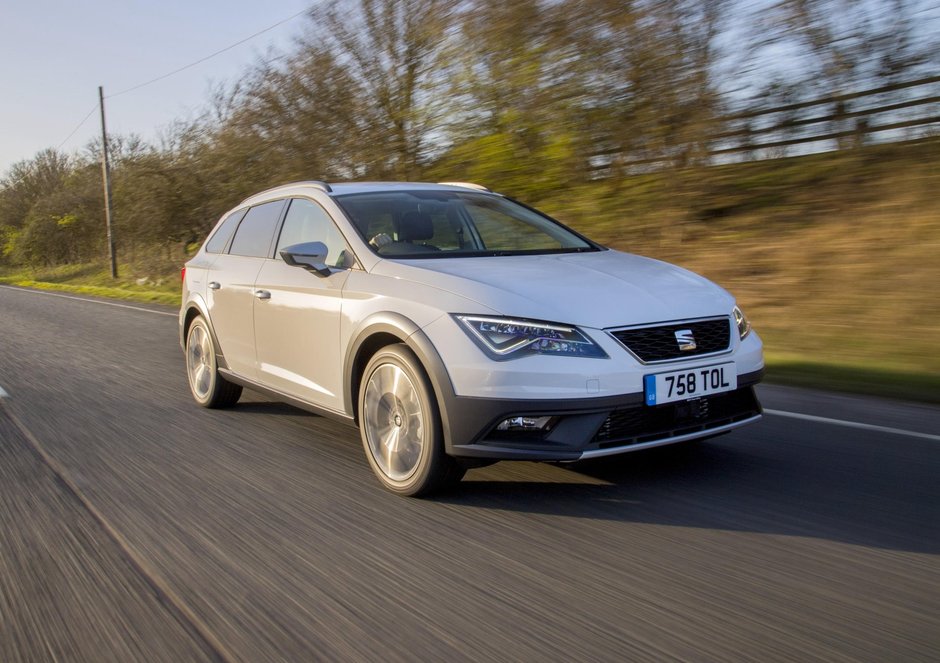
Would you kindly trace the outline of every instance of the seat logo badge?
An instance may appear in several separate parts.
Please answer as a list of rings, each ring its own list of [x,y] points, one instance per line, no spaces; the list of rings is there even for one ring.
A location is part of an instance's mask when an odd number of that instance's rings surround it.
[[[697,347],[692,330],[686,329],[678,330],[674,332],[680,351],[688,351],[695,350]]]

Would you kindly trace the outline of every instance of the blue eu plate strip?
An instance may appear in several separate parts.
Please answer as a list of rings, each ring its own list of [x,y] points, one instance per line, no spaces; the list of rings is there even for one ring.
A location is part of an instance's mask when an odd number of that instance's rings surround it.
[[[656,379],[655,375],[644,376],[644,382],[646,398],[646,405],[656,405]]]

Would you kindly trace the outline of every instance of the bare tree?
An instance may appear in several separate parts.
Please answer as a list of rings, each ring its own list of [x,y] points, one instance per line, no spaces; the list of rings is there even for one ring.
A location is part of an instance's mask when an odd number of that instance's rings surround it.
[[[940,59],[939,36],[917,24],[918,3],[908,0],[884,0],[869,2],[854,0],[777,0],[766,10],[755,14],[750,40],[752,60],[758,61],[766,79],[774,80],[778,89],[783,89],[779,81],[786,81],[790,89],[799,91],[803,97],[833,95],[889,84],[916,77],[921,72],[930,72]]]
[[[333,112],[352,114],[359,129],[358,140],[372,148],[363,168],[367,171],[403,179],[416,177],[421,171],[438,119],[444,46],[453,13],[453,3],[446,0],[335,0],[324,8],[311,10],[312,27],[306,39],[306,48],[324,48],[334,59],[332,66],[342,70],[359,102],[347,107],[333,106]]]

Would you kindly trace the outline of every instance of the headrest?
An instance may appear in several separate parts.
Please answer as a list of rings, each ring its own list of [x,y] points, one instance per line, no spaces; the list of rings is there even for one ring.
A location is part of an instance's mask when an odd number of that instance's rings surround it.
[[[430,215],[416,210],[412,210],[403,214],[399,222],[398,229],[398,241],[421,241],[431,239],[434,234],[433,224]]]

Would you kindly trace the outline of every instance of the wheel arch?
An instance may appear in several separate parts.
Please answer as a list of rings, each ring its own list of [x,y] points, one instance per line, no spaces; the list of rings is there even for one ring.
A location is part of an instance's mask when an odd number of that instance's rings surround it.
[[[370,358],[383,347],[402,342],[416,355],[431,384],[442,421],[446,448],[450,449],[450,438],[447,409],[448,394],[453,394],[453,386],[443,361],[428,337],[414,322],[402,314],[392,312],[376,313],[366,319],[354,333],[347,349],[345,365],[345,407],[358,424],[358,406],[359,390],[365,368]]]
[[[217,365],[219,368],[228,369],[224,356],[207,309],[204,304],[200,301],[193,299],[187,303],[185,311],[180,328],[180,343],[185,351],[186,339],[193,321],[198,315],[205,319],[215,350]]]

